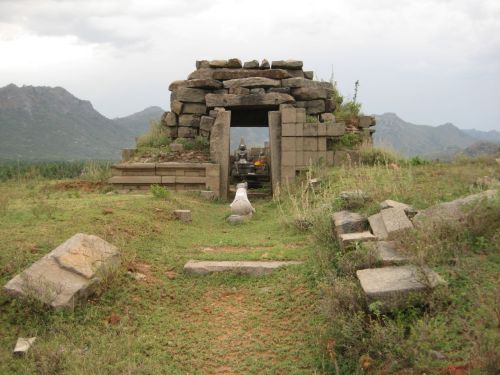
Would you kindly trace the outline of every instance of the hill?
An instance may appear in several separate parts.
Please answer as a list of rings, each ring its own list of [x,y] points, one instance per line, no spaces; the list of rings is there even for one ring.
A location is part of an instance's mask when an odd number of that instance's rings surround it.
[[[462,131],[471,136],[477,139],[482,141],[500,143],[500,132],[496,131],[497,130],[483,131],[479,131],[475,129],[464,129]]]
[[[377,123],[373,141],[376,146],[390,148],[405,156],[426,156],[441,153],[455,153],[479,141],[477,139],[465,133],[451,123],[447,123],[436,127],[425,125],[418,125],[407,122],[403,120],[393,113],[386,113],[381,115],[375,115]]]
[[[113,120],[107,118],[94,109],[89,101],[78,99],[62,87],[44,87],[24,86],[20,87],[11,84],[0,89],[0,159],[41,160],[61,160],[94,159],[111,160],[120,158],[120,149],[134,145],[134,138],[144,132],[155,113],[160,113],[161,109],[157,107],[152,107],[133,115]]]

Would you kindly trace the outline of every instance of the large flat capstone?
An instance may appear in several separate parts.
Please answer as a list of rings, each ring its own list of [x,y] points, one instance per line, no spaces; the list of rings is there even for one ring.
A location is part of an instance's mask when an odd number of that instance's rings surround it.
[[[297,265],[303,263],[298,261],[202,261],[190,260],[184,267],[184,272],[191,274],[204,275],[215,272],[231,271],[258,276],[266,275],[281,267],[292,265]]]
[[[400,208],[388,208],[381,211],[380,214],[385,228],[389,237],[393,234],[399,233],[406,230],[413,228],[413,224],[408,218],[404,210]]]
[[[373,250],[376,256],[377,260],[381,262],[383,266],[398,265],[404,264],[408,262],[408,258],[399,251],[398,247],[398,243],[395,241],[378,241],[374,242],[368,242],[363,245],[368,248]]]
[[[408,302],[413,293],[423,292],[433,288],[440,284],[444,283],[444,280],[436,273],[426,267],[419,267],[410,265],[399,266],[359,270],[356,273],[364,292],[370,301],[380,301],[387,307],[403,306]]]
[[[4,286],[4,290],[10,295],[17,296],[31,297],[55,308],[72,308],[80,301],[92,294],[104,275],[110,268],[119,264],[120,260],[120,254],[117,248],[97,236],[78,233],[59,246],[12,279]]]
[[[240,95],[238,94],[206,94],[206,105],[211,108],[216,107],[236,108],[241,107],[253,107],[257,108],[260,107],[275,106],[286,103],[294,103],[295,99],[291,95],[272,92],[272,93]]]

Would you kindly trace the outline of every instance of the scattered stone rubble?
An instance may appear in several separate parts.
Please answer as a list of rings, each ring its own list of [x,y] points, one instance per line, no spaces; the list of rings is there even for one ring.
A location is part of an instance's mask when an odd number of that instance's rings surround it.
[[[19,337],[17,341],[14,349],[13,352],[14,355],[22,355],[26,353],[30,348],[32,346],[36,339],[36,337],[27,338],[23,338]]]
[[[79,302],[85,299],[94,292],[99,283],[110,269],[120,264],[120,254],[117,248],[97,236],[78,233],[56,248],[9,281],[4,287],[5,292],[13,296],[20,296],[34,298],[57,309],[62,308],[73,308]]]

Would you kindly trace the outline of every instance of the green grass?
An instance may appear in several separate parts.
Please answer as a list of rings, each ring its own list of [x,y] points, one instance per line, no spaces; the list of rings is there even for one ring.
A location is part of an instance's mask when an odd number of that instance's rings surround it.
[[[13,374],[37,373],[42,374],[156,374],[215,373],[296,374],[319,373],[322,361],[322,352],[316,334],[322,323],[318,310],[318,297],[310,241],[292,228],[284,228],[277,216],[274,202],[256,201],[257,216],[246,225],[232,226],[224,222],[229,210],[227,204],[204,201],[190,195],[173,194],[167,201],[147,195],[114,195],[58,190],[60,183],[44,182],[29,186],[9,182],[0,185],[0,196],[8,197],[8,205],[0,216],[0,280],[1,284],[77,232],[96,234],[119,247],[123,254],[124,266],[103,292],[72,312],[53,312],[35,305],[0,297],[0,373]],[[184,275],[181,268],[190,259],[244,260],[275,259],[305,260],[306,264],[282,270],[268,277],[260,278],[231,274],[196,277]],[[13,358],[11,352],[18,336],[38,336],[37,341],[26,357]],[[193,223],[185,224],[174,220],[172,213],[175,208],[193,209]],[[147,281],[136,281],[126,273],[128,268],[148,274]],[[119,322],[109,324],[112,316],[119,317]]]
[[[422,208],[485,189],[473,183],[484,175],[499,177],[499,166],[490,159],[469,159],[450,164],[407,162],[379,152],[369,159],[372,165],[309,171],[309,177],[320,177],[323,181],[314,190],[306,189],[306,180],[281,191],[280,198],[273,201],[254,200],[258,215],[245,225],[233,226],[224,221],[230,211],[226,203],[205,201],[193,195],[172,192],[168,196],[104,194],[108,189],[96,184],[82,184],[78,181],[10,180],[0,184],[0,284],[4,284],[12,277],[77,232],[96,234],[119,247],[123,255],[123,266],[98,294],[72,312],[54,312],[40,306],[0,296],[0,374],[218,374],[335,374],[338,366],[340,374],[441,374],[451,366],[468,366],[471,374],[489,374],[498,364],[498,276],[500,272],[498,205],[482,209],[473,219],[457,227],[443,228],[432,233],[417,233],[409,239],[409,252],[414,251],[447,280],[448,286],[429,296],[423,305],[384,316],[366,305],[354,274],[364,257],[340,251],[331,233],[330,214],[347,206],[338,196],[341,191],[359,189],[369,192],[369,199],[357,203],[353,210],[369,214],[376,212],[380,201],[392,198]],[[211,260],[303,260],[303,265],[283,269],[269,276],[258,278],[230,273],[199,277],[182,274],[183,265],[190,259]],[[13,358],[12,351],[17,337],[39,337],[26,357]],[[193,221],[188,224],[173,220],[174,209],[192,209]],[[128,270],[146,274],[146,280],[137,281],[128,274]],[[296,228],[297,218],[312,224],[308,230]],[[445,360],[435,360],[432,350],[445,354]],[[360,368],[360,358],[371,364],[365,371]]]

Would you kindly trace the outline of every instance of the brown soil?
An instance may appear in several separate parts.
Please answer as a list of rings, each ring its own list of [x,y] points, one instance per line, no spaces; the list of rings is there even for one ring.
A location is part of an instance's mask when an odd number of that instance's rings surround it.
[[[86,192],[93,192],[101,190],[106,184],[102,182],[93,182],[82,180],[73,180],[69,181],[65,181],[59,182],[53,186],[55,190],[60,190],[64,191],[71,190],[80,190]]]

